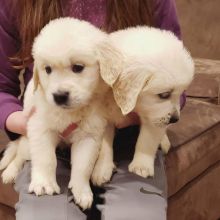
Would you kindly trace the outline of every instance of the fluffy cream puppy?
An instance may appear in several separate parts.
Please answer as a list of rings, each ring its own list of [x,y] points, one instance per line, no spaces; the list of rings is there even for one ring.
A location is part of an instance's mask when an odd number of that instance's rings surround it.
[[[28,85],[24,102],[24,112],[28,113],[34,105],[36,107],[36,111],[29,120],[27,126],[27,137],[22,137],[14,142],[11,142],[0,165],[1,169],[7,168],[2,175],[4,183],[14,181],[25,160],[31,159],[32,168],[31,173],[31,182],[29,188],[29,192],[33,192],[37,195],[60,193],[60,189],[56,180],[56,168],[57,162],[55,153],[55,149],[60,141],[60,134],[72,123],[76,123],[78,126],[74,133],[69,136],[67,141],[72,144],[71,151],[71,175],[69,187],[72,191],[76,203],[84,209],[89,208],[92,203],[93,197],[89,182],[94,165],[97,158],[102,137],[106,123],[106,120],[101,113],[103,108],[103,104],[102,98],[109,87],[105,84],[100,75],[100,69],[106,69],[102,64],[103,56],[109,52],[102,53],[100,58],[99,48],[101,50],[107,46],[102,46],[106,39],[107,35],[88,23],[71,18],[63,18],[52,21],[42,29],[39,35],[35,40],[33,47],[34,69],[33,78]]]
[[[78,122],[79,127],[86,125],[82,130],[86,129],[86,133],[89,137],[81,135],[79,128],[70,140],[80,144],[72,147],[72,155],[71,162],[72,164],[71,179],[70,183],[75,181],[75,184],[70,184],[77,204],[84,208],[90,207],[91,203],[91,191],[88,185],[88,182],[97,157],[100,141],[102,138],[102,145],[99,156],[92,174],[92,180],[94,184],[99,185],[110,180],[114,168],[112,147],[114,135],[114,123],[123,119],[123,116],[132,111],[136,112],[140,115],[141,121],[141,130],[136,147],[136,150],[133,162],[129,166],[130,171],[142,176],[146,177],[153,174],[154,166],[154,159],[157,148],[165,133],[166,128],[169,123],[176,121],[179,113],[179,96],[186,88],[192,79],[193,73],[193,63],[190,57],[180,41],[175,38],[171,33],[154,29],[145,27],[141,28],[133,28],[111,34],[109,40],[97,45],[96,52],[93,57],[96,61],[99,68],[99,78],[96,74],[94,79],[98,79],[97,87],[95,86],[93,98],[88,99],[90,104],[84,103],[89,108],[76,108],[86,113],[81,117],[71,117],[71,121]],[[40,81],[37,91],[41,88],[46,88],[41,96],[45,98],[48,105],[53,106],[53,111],[57,108],[57,104],[54,105],[55,96],[51,97],[57,87],[53,86],[58,82],[57,86],[61,85],[63,78],[57,73],[53,83],[50,85],[47,78],[53,75],[49,72],[49,76],[46,74],[35,74],[35,82]],[[49,58],[51,54],[56,57],[56,51],[63,51],[62,46],[63,41],[59,40],[56,46],[54,44],[49,48],[45,45],[42,47]],[[57,121],[54,131],[62,124],[67,116],[67,106],[61,113],[57,113],[57,119],[52,118],[51,123]],[[11,178],[8,171],[11,166],[17,172],[17,166],[12,166],[8,163],[12,160],[6,153],[1,164],[9,165],[3,174],[3,179]],[[41,147],[40,152],[48,151],[48,155],[53,155],[53,164],[55,160],[54,150],[51,143],[51,148]],[[68,88],[73,89],[80,85],[80,81],[68,78],[67,83],[72,82],[78,82],[73,87],[65,85],[63,88]],[[48,72],[48,66],[40,64],[42,59],[40,57],[38,65],[42,68],[41,71]],[[74,58],[75,63],[80,64],[84,63],[83,59],[87,56],[90,61],[90,55],[86,56],[83,55],[81,60]],[[74,54],[82,53],[81,47],[77,47],[83,42],[75,42],[76,46],[79,50],[74,50]],[[47,123],[52,112],[51,108],[46,113],[45,123]],[[52,64],[55,66],[62,60],[63,55]],[[167,146],[169,143],[166,135],[162,142]],[[59,131],[60,132],[64,130],[70,122],[69,120]],[[112,88],[114,89],[109,90],[107,85],[104,85],[100,77]],[[49,161],[48,168],[53,168],[51,173],[54,173],[54,167]],[[11,147],[7,150],[13,152],[17,147]],[[172,64],[172,62],[175,52],[177,57]],[[31,159],[37,161],[37,156],[32,156]],[[95,131],[95,138],[89,138]],[[104,138],[100,137],[105,129]],[[35,162],[41,167],[41,161]],[[86,181],[84,181],[80,178],[86,176]],[[49,132],[43,130],[42,135]],[[35,151],[30,155],[37,155]],[[65,72],[62,67],[60,72]],[[104,127],[107,120],[108,126]],[[25,100],[31,97],[29,94]],[[73,37],[74,41],[79,38]],[[56,190],[49,191],[50,194]],[[74,94],[78,94],[75,89]],[[83,119],[87,123],[82,123]],[[79,136],[79,141],[75,138]],[[53,147],[57,144],[53,142]],[[52,179],[56,179],[55,174]],[[87,89],[85,92],[92,91]],[[64,110],[65,116],[62,115]],[[54,188],[57,189],[56,183]],[[77,100],[76,96],[73,100]],[[32,192],[32,184],[30,188]],[[93,124],[90,124],[90,119]],[[27,107],[24,109],[31,109]]]
[[[137,113],[140,117],[141,123],[140,133],[136,144],[134,157],[129,166],[129,171],[141,176],[146,177],[154,175],[154,161],[157,149],[161,142],[166,151],[169,146],[169,141],[166,135],[166,129],[169,124],[177,122],[180,116],[180,96],[187,88],[193,78],[194,72],[194,65],[189,53],[184,47],[182,42],[175,37],[171,32],[147,27],[137,27],[115,32],[110,35],[110,44],[121,53],[120,65],[110,64],[119,67],[114,72],[103,71],[103,77],[106,83],[112,87],[115,100],[124,115],[132,111]],[[112,148],[113,128],[109,128],[110,131],[106,132],[101,151],[92,176],[93,183],[99,185],[110,180],[114,165]]]

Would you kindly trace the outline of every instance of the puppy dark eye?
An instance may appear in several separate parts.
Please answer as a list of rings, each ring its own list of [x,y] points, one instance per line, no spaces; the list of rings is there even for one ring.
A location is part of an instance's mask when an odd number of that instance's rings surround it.
[[[72,71],[75,73],[81,73],[83,71],[84,67],[84,65],[80,64],[74,64],[72,67]]]
[[[171,92],[166,92],[158,94],[159,98],[162,99],[166,99],[170,98],[171,94]]]
[[[49,74],[52,72],[52,68],[50,66],[46,66],[45,69],[46,73]]]

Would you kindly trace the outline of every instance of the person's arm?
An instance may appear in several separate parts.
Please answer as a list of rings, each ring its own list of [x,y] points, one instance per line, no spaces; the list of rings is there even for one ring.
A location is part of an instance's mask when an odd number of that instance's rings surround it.
[[[181,31],[177,14],[176,5],[174,0],[156,0],[155,3],[156,1],[154,8],[154,13],[155,25],[156,27],[164,30],[168,30],[172,32],[180,39],[181,39]]]
[[[0,129],[5,130],[8,135],[11,139],[15,139],[18,135],[14,134],[19,132],[23,121],[22,116],[22,105],[21,101],[17,97],[19,96],[20,92],[19,71],[13,68],[9,58],[16,54],[18,50],[19,46],[19,39],[15,24],[15,20],[14,15],[11,8],[11,0],[0,0],[0,6],[1,4],[0,11]],[[7,125],[5,124],[7,120]]]

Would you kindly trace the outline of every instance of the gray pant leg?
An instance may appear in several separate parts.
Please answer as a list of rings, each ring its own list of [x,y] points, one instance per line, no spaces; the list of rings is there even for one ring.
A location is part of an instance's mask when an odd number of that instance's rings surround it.
[[[23,170],[19,175],[16,181],[15,188],[19,195],[19,200],[16,206],[16,220],[85,220],[86,216],[72,201],[72,196],[67,187],[69,179],[70,169],[66,168],[62,161],[58,161],[57,172],[57,179],[58,183],[61,188],[61,194],[59,195],[47,196],[47,195],[39,197],[28,193],[28,188],[30,181],[30,162],[26,163]]]
[[[161,152],[159,152],[156,159],[155,164],[155,175],[153,178],[149,178],[145,179],[134,174],[128,172],[128,161],[120,163],[118,167],[118,172],[114,175],[112,180],[110,184],[106,185],[106,193],[103,195],[105,199],[105,204],[100,206],[102,213],[102,219],[107,220],[166,220],[166,216],[167,200],[166,201],[167,185],[165,172],[164,165],[163,156]]]

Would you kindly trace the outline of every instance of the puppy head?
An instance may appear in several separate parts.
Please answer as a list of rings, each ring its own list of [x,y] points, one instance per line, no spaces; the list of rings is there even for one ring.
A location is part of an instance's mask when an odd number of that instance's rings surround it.
[[[188,52],[183,46],[182,42],[177,39],[173,34],[167,31],[162,31],[154,28],[142,27],[138,27],[116,32],[110,35],[111,42],[119,51],[123,57],[123,62],[122,67],[118,72],[120,73],[112,86],[115,99],[123,114],[126,114],[132,111],[136,111],[140,115],[141,119],[149,121],[158,126],[163,126],[177,121],[179,117],[180,107],[179,99],[184,90],[188,87],[193,78],[194,72],[194,64]]]
[[[107,35],[87,22],[81,21],[71,18],[60,18],[52,21],[42,29],[42,30],[35,40],[32,51],[34,60],[34,74],[33,78],[35,83],[35,88],[40,85],[45,95],[46,101],[52,105],[68,109],[75,109],[87,105],[97,90],[101,81],[99,69],[99,60],[97,54],[97,47],[104,42]]]
[[[144,121],[150,122],[159,127],[163,127],[169,124],[174,123],[178,121],[180,116],[180,97],[187,87],[177,83],[173,77],[169,77],[169,72],[167,78],[163,72],[163,76],[159,74],[160,69],[156,69],[148,85],[144,86],[138,97],[134,111],[138,112],[143,122]]]

